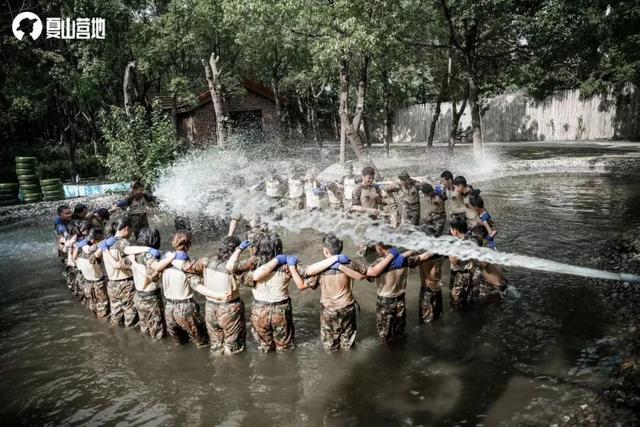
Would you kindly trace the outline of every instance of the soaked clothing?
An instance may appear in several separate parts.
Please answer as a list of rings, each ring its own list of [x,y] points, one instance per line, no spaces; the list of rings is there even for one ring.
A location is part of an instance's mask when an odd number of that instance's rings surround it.
[[[147,216],[147,212],[153,201],[153,197],[145,192],[139,195],[131,195],[115,204],[122,209],[127,209],[129,217],[131,218],[133,231],[136,237],[137,237],[141,229],[149,226]]]
[[[205,346],[208,342],[207,332],[204,324],[199,315],[199,307],[195,301],[191,298],[180,300],[175,300],[167,298],[165,308],[165,315],[167,334],[177,342],[184,342],[190,340],[199,346]]]
[[[295,348],[294,338],[295,334],[290,298],[285,300],[275,303],[271,303],[253,300],[251,317],[252,335],[257,342],[260,350],[266,352],[274,349],[277,351],[289,351]]]
[[[251,215],[246,221],[243,221],[242,215],[234,214],[229,217],[239,223],[242,221],[245,232],[246,240],[250,241],[255,242],[263,235],[269,230],[267,224],[263,223],[259,215],[255,214]],[[237,226],[240,228],[240,225]]]
[[[405,291],[407,282],[408,268],[412,268],[418,265],[419,260],[417,256],[406,258],[404,265],[399,268],[394,268],[390,266],[379,276],[375,279],[377,287],[376,322],[378,337],[381,342],[387,342],[404,335],[406,319]],[[377,262],[381,262],[380,258]]]
[[[436,237],[441,236],[444,232],[446,221],[445,202],[437,196],[433,197],[427,197],[423,198],[423,204],[424,208],[422,216],[422,228],[425,233],[431,236]]]
[[[206,303],[205,314],[205,321],[210,341],[211,353],[217,353],[226,352],[232,354],[240,353],[245,350],[246,334],[246,328],[245,307],[243,302],[239,297],[234,300],[229,302],[216,302],[208,299]]]
[[[419,266],[421,284],[419,300],[419,322],[426,323],[436,320],[441,317],[443,310],[442,285],[441,278],[441,269],[444,258],[435,254],[434,256],[423,262]]]
[[[385,190],[396,193],[398,198],[399,216],[400,223],[406,224],[419,225],[420,221],[420,183],[412,179],[409,184],[406,186],[401,183],[399,184],[392,184],[385,187]]]
[[[322,309],[320,317],[321,327],[321,343],[326,350],[332,351],[340,349],[347,350],[352,349],[356,335],[355,301],[352,290],[353,284],[353,279],[337,269],[330,268],[317,275],[308,277],[305,282],[311,289],[321,288],[321,301]],[[351,261],[347,267],[362,274],[366,275],[368,266],[356,261]]]
[[[485,223],[493,230],[495,230],[495,225],[493,220],[490,214],[485,210],[479,215],[477,220],[479,224],[485,225]],[[490,236],[487,236],[486,243],[487,247],[496,250],[496,247],[494,238]]]
[[[146,335],[147,334],[158,340],[162,339],[165,335],[165,328],[163,310],[164,312],[162,297],[160,288],[149,291],[136,291],[134,298],[135,306],[138,312],[141,332]]]
[[[136,327],[138,324],[138,318],[134,303],[135,288],[132,276],[132,271],[129,269],[121,269],[114,263],[126,263],[126,258],[124,254],[124,248],[130,244],[126,239],[119,238],[117,242],[112,246],[108,250],[115,262],[108,257],[103,255],[105,269],[109,280],[107,284],[107,289],[111,307],[110,306],[111,315],[110,319],[112,324],[118,325],[123,324],[128,327]]]
[[[78,255],[76,262],[80,275],[79,279],[83,284],[86,303],[94,314],[99,318],[107,318],[110,312],[110,308],[106,278],[100,263],[93,254],[98,246],[93,246],[86,250],[80,249]]]
[[[106,220],[100,218],[97,214],[93,213],[90,213],[92,214],[88,214],[85,218],[85,221],[89,221],[91,224],[91,228],[96,228],[102,230],[104,233],[106,224]]]
[[[160,290],[160,286],[157,281],[159,276],[151,267],[155,260],[153,256],[147,253],[143,253],[135,256],[130,256],[134,282],[136,290],[134,302],[139,315],[140,326],[142,334],[147,334],[156,339],[160,339],[164,337],[165,331],[162,296]]]
[[[462,199],[465,207],[464,211],[466,216],[469,229],[475,225],[478,220],[478,216],[474,208],[470,205],[469,201],[471,194],[472,188],[473,187],[469,186],[470,190],[466,193],[462,195]]]
[[[488,263],[480,263],[480,273],[475,287],[472,296],[479,299],[484,300],[490,303],[500,303],[504,301],[504,297],[507,289],[508,281],[504,276],[502,270],[496,265]]]
[[[231,274],[226,269],[226,262],[217,258],[205,258],[194,261],[188,261],[182,265],[182,270],[187,273],[201,275],[205,286],[208,290],[216,295],[212,297],[206,296],[205,320],[206,326],[210,338],[211,352],[216,353],[225,351],[232,354],[241,352],[245,349],[246,333],[245,306],[240,297],[239,289],[240,285],[245,279],[245,275],[256,267],[253,262],[236,262]]]
[[[303,210],[305,206],[304,184],[303,180],[299,179],[290,178],[288,181],[288,200],[289,208],[293,210]]]
[[[381,191],[379,187],[375,183],[369,186],[365,186],[362,182],[355,187],[352,196],[352,206],[360,206],[366,208],[379,209],[383,202]]]
[[[455,308],[463,308],[469,305],[471,295],[473,290],[474,280],[478,272],[478,265],[476,260],[468,260],[466,261],[460,261],[456,264],[451,263],[450,288],[450,305]]]
[[[124,324],[127,327],[138,327],[138,316],[134,301],[134,297],[136,292],[133,281],[131,278],[116,280],[109,280],[107,284],[107,291],[110,303],[110,320],[113,325],[120,325]]]

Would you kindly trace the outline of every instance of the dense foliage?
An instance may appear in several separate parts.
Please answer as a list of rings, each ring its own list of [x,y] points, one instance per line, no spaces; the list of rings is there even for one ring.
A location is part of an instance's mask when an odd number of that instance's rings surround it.
[[[69,177],[80,171],[87,174],[96,159],[107,155],[111,175],[139,173],[113,160],[114,139],[120,141],[113,122],[134,127],[159,120],[146,100],[155,93],[170,93],[179,101],[193,99],[193,89],[207,85],[202,60],[208,61],[212,53],[220,57],[220,84],[226,96],[239,90],[242,76],[261,82],[288,101],[277,106],[281,132],[312,143],[337,136],[340,126],[351,126],[349,141],[358,153],[358,145],[378,141],[382,133],[373,130],[392,125],[393,110],[415,102],[468,99],[473,111],[480,115],[484,98],[506,90],[523,89],[540,98],[557,89],[580,88],[586,96],[618,89],[627,81],[640,81],[640,7],[636,1],[541,0],[524,2],[513,0],[124,0],[23,0],[9,3],[0,15],[2,29],[0,75],[0,139],[0,177],[9,179],[12,175],[11,156],[34,153],[52,160],[50,174]],[[16,40],[9,32],[14,15],[29,10],[41,16],[100,17],[107,21],[106,40]],[[129,117],[121,115],[112,106],[124,107],[123,82],[127,63],[137,61],[134,102],[145,107]],[[139,128],[143,140],[155,140],[156,125]],[[145,177],[154,168],[141,162],[134,163]],[[111,119],[100,120],[101,110]]]

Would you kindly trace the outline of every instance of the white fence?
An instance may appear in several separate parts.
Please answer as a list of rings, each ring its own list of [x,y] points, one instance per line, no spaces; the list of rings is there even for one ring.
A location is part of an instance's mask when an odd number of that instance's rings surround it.
[[[589,99],[581,100],[579,90],[561,91],[540,101],[536,101],[519,93],[502,95],[490,99],[482,116],[484,141],[557,141],[611,139],[640,139],[640,93],[635,86],[628,84],[619,96],[596,96]],[[421,142],[427,140],[435,104],[420,104],[397,110],[395,117],[393,142]],[[436,126],[435,139],[445,143],[449,136],[452,114],[450,103],[442,103],[440,116]],[[465,128],[471,125],[470,111],[468,104],[460,122],[460,127]]]

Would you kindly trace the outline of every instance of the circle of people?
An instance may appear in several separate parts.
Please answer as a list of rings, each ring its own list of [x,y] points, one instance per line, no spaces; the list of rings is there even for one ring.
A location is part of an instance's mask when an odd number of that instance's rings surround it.
[[[245,350],[246,332],[245,307],[239,291],[243,285],[251,288],[253,295],[250,319],[251,333],[261,351],[289,351],[295,348],[295,332],[289,285],[292,281],[299,290],[321,289],[320,337],[322,345],[327,351],[350,350],[356,341],[356,302],[353,292],[354,281],[365,280],[375,283],[377,289],[376,318],[377,336],[382,343],[403,339],[406,321],[405,293],[409,268],[418,268],[420,276],[418,318],[421,323],[436,322],[443,314],[442,266],[445,261],[450,262],[449,299],[452,309],[461,309],[472,305],[475,301],[502,302],[507,282],[498,266],[474,260],[462,260],[429,252],[401,251],[382,242],[362,246],[361,251],[374,250],[379,257],[371,265],[343,255],[343,242],[332,233],[321,238],[323,259],[303,267],[296,256],[285,252],[279,235],[253,219],[246,224],[247,240],[234,236],[240,217],[231,218],[228,236],[220,242],[216,255],[190,258],[192,235],[188,230],[177,230],[171,240],[172,249],[163,255],[160,251],[161,238],[158,229],[149,226],[147,215],[154,199],[140,182],[134,182],[129,195],[109,209],[102,208],[90,213],[85,205],[78,203],[73,210],[67,205],[58,206],[55,226],[58,255],[63,264],[67,286],[97,317],[130,328],[139,328],[142,333],[159,340],[168,335],[178,342],[192,342],[199,346],[209,345],[213,354],[235,354]],[[451,236],[495,248],[494,239],[497,231],[479,193],[468,185],[465,178],[445,171],[437,185],[417,181],[403,171],[397,182],[376,184],[374,168],[365,167],[360,177],[355,177],[348,163],[341,181],[322,185],[314,179],[308,179],[301,188],[290,182],[289,198],[291,206],[299,207],[317,208],[323,191],[328,193],[332,207],[371,218],[386,216],[398,226],[405,222],[421,226],[426,234],[441,236],[448,221]],[[266,181],[266,196],[278,197],[282,179],[274,175]],[[204,317],[194,297],[194,291],[206,298]],[[127,214],[107,227],[111,214],[121,210]],[[427,212],[421,220],[421,201]],[[390,213],[388,205],[397,211]]]

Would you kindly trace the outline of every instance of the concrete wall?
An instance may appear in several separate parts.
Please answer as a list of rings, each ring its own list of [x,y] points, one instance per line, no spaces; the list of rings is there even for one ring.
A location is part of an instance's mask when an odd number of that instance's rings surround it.
[[[619,96],[598,96],[581,101],[579,90],[560,91],[541,101],[536,101],[518,93],[501,95],[489,100],[488,106],[482,117],[484,141],[555,141],[609,139],[640,139],[640,92],[635,86],[628,84]],[[435,104],[420,104],[398,110],[395,115],[394,142],[417,142],[426,141]],[[437,141],[446,142],[450,131],[452,112],[450,103],[443,103],[435,134]],[[460,127],[464,129],[472,124],[468,105],[460,121]]]

